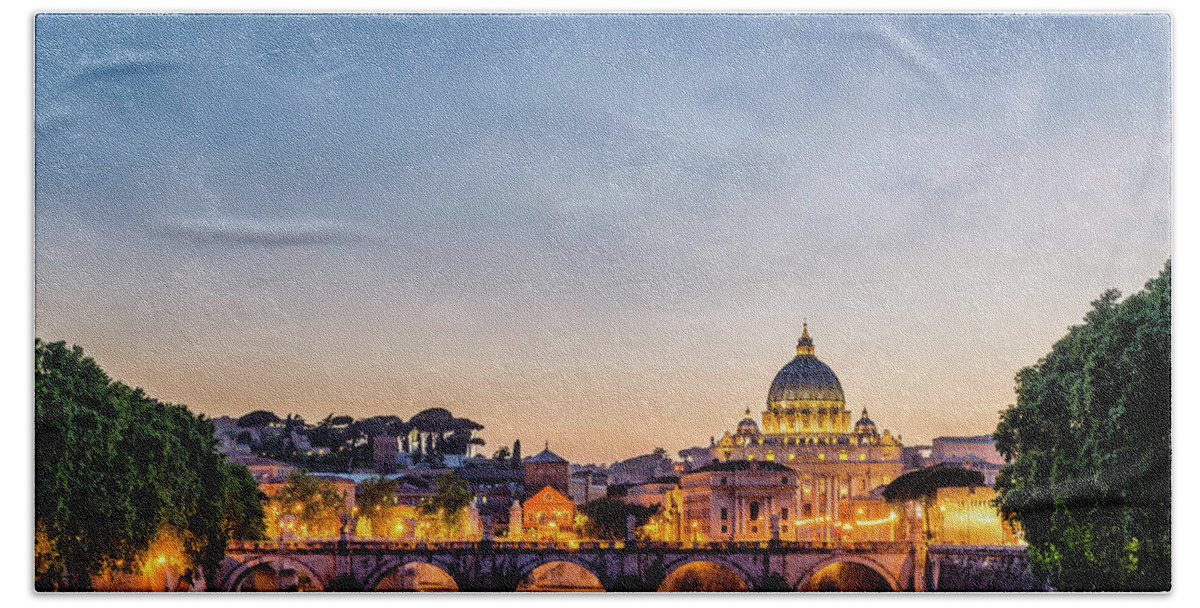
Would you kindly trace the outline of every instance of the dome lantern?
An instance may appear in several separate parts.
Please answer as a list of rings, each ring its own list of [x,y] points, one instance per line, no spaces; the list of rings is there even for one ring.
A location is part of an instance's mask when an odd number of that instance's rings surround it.
[[[843,389],[837,377],[829,366],[817,359],[813,353],[813,339],[808,333],[806,321],[798,343],[795,357],[779,371],[771,385],[767,400],[769,408],[773,410],[788,407],[805,407],[821,402],[841,408],[845,401]]]
[[[807,324],[805,321],[803,324],[802,334],[798,341],[796,349],[797,356],[814,356],[814,344],[812,339],[807,330]]]

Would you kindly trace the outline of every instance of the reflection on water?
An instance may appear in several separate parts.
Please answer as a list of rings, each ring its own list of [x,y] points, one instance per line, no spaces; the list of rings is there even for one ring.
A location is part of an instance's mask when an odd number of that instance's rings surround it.
[[[693,562],[677,569],[667,576],[658,590],[664,592],[725,592],[748,591],[748,587],[738,575],[728,567],[711,562]]]
[[[520,592],[603,592],[604,588],[593,574],[584,568],[574,563],[560,561],[548,563],[533,570],[518,586],[516,590]]]
[[[385,576],[376,586],[374,591],[441,592],[451,592],[458,591],[458,587],[452,578],[444,570],[429,564],[416,562],[404,565]]]
[[[305,574],[289,568],[284,568],[277,571],[268,565],[264,564],[252,569],[246,573],[242,577],[233,587],[233,591],[260,592],[299,591],[307,592],[320,591],[319,587]]]
[[[861,564],[848,562],[838,562],[825,567],[816,573],[804,587],[801,591],[833,591],[884,592],[892,590],[884,577],[874,570]]]

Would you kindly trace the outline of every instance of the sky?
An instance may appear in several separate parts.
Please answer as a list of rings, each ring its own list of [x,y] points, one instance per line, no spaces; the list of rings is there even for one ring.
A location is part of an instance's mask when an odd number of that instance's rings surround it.
[[[761,412],[772,377],[791,358],[803,319],[846,392],[847,406],[918,445],[938,436],[988,434],[1012,398],[1015,371],[1038,361],[1106,288],[1131,293],[1159,272],[1171,253],[1171,21],[1167,15],[831,15],[410,16],[38,16],[35,35],[35,333],[79,345],[115,378],[213,417],[266,409],[317,420],[330,413],[409,416],[435,405],[482,423],[487,453],[520,437],[527,450],[544,442],[572,462],[611,462],[662,447],[673,452],[732,430],[746,408]]]

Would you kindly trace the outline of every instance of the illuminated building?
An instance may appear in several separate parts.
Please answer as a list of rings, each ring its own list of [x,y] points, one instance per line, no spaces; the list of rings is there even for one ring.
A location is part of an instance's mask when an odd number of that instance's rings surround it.
[[[526,537],[536,539],[556,539],[574,536],[574,503],[568,497],[548,484],[522,504],[523,521],[523,530]]]
[[[998,496],[992,488],[984,486],[970,487],[938,488],[935,502],[936,508],[930,511],[930,524],[934,542],[953,544],[995,545],[1016,544],[1023,541],[1014,526],[1003,521],[992,502]]]
[[[789,520],[792,528],[799,521],[799,530],[792,529],[785,535],[800,540],[832,540],[838,535],[854,538],[875,537],[882,535],[869,528],[891,528],[892,524],[874,523],[864,527],[859,522],[892,521],[890,510],[883,505],[879,490],[903,472],[901,441],[887,430],[879,431],[864,408],[858,421],[853,421],[839,380],[830,367],[814,356],[814,343],[805,324],[793,358],[777,373],[768,392],[767,407],[761,414],[761,428],[747,409],[734,434],[728,432],[709,446],[711,458],[719,462],[747,461],[779,465],[796,474],[791,477],[794,510],[780,520]],[[745,529],[748,539],[756,534],[762,536],[762,527],[751,525]]]
[[[683,475],[680,480],[682,499],[681,523],[685,541],[708,541],[717,540],[756,541],[777,539],[793,532],[792,519],[797,516],[796,472],[790,468],[774,462],[741,460],[710,464]]]

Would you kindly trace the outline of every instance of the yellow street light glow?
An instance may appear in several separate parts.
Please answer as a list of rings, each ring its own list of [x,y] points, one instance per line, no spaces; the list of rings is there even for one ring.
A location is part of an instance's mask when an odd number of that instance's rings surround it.
[[[861,527],[864,526],[871,526],[884,524],[895,520],[895,514],[893,513],[887,517],[879,519],[873,520],[860,521],[856,521],[856,525]]]
[[[160,555],[157,558],[158,563],[162,564],[165,563],[166,559],[165,557]]]

